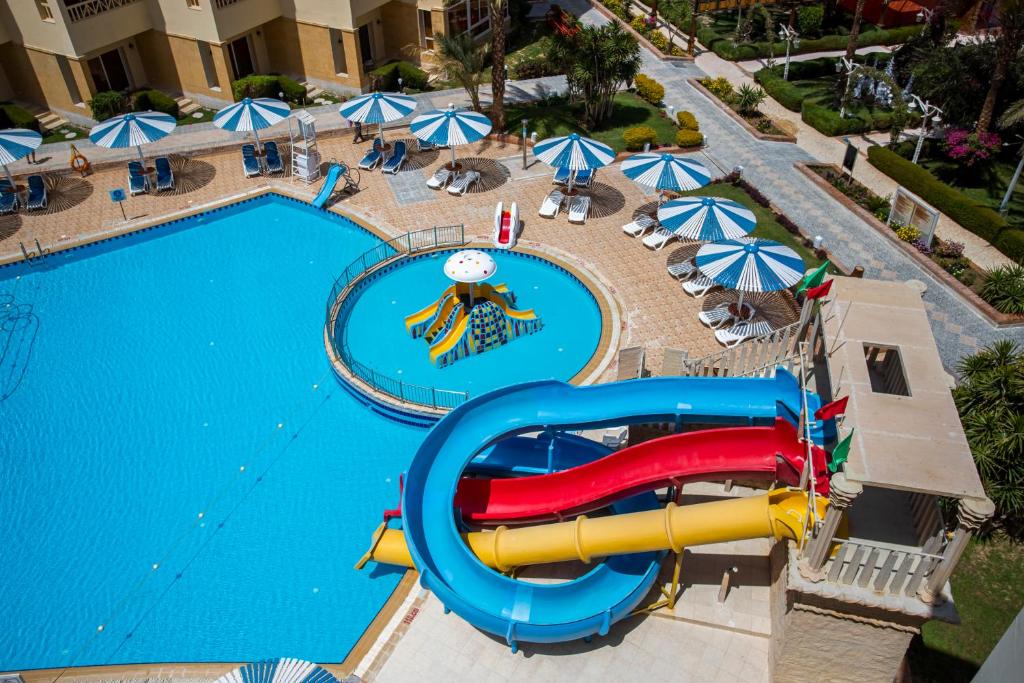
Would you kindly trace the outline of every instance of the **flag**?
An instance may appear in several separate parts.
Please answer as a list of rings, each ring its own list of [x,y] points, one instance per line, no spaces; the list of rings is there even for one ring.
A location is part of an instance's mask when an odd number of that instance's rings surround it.
[[[816,287],[822,284],[828,267],[830,263],[829,261],[825,261],[822,265],[810,273],[804,276],[797,291],[798,295],[801,292],[806,290],[811,287]]]
[[[814,414],[815,419],[824,421],[845,413],[849,398],[848,396],[835,400],[819,408]]]
[[[828,466],[829,472],[834,473],[838,472],[839,468],[846,462],[848,458],[853,434],[853,429],[850,434],[844,439],[836,445],[831,454],[830,462]]]
[[[811,287],[806,290],[806,299],[815,299],[824,297],[828,294],[834,281],[835,280],[829,280],[825,283],[815,287]]]

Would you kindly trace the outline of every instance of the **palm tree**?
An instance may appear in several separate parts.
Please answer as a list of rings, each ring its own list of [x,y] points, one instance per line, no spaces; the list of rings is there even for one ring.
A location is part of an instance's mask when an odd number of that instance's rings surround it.
[[[980,113],[975,131],[977,133],[987,132],[993,120],[996,102],[1011,65],[1018,56],[1024,43],[1024,0],[1001,0],[998,4],[998,14],[1001,31],[997,39],[998,45],[989,88]]]
[[[468,32],[454,37],[437,33],[434,36],[435,53],[436,57],[433,63],[426,65],[427,69],[444,80],[457,82],[465,89],[471,101],[472,108],[476,111],[481,111],[479,91],[484,79],[484,73],[487,63],[489,50],[487,44],[475,44]]]
[[[505,113],[504,108],[506,39],[504,23],[507,0],[488,0],[491,31],[492,82],[492,110],[491,114],[494,130],[503,133],[505,129]]]
[[[621,87],[631,82],[639,72],[642,63],[638,44],[635,38],[624,30],[619,23],[615,22],[600,27],[585,25],[572,37],[562,37],[557,40],[552,51],[553,62],[564,65],[571,95],[582,100],[584,107],[584,126],[592,131],[611,115],[614,103],[614,96]]]
[[[857,0],[855,8],[849,36],[846,48],[845,56],[847,60],[852,60],[855,56],[858,38],[860,30],[863,11],[866,0]]]

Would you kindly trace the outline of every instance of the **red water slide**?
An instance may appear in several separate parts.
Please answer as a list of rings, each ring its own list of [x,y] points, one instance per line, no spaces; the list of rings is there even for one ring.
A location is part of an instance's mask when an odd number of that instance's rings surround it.
[[[723,428],[684,433],[651,440],[613,453],[594,462],[551,474],[516,478],[463,478],[458,485],[455,503],[465,519],[478,523],[513,522],[531,522],[563,518],[599,508],[627,496],[667,486],[679,486],[687,482],[730,479],[778,481],[797,486],[806,456],[806,445],[798,440],[796,428],[784,419],[778,418],[773,426]],[[816,446],[812,448],[817,493],[827,494],[828,483],[825,452]]]

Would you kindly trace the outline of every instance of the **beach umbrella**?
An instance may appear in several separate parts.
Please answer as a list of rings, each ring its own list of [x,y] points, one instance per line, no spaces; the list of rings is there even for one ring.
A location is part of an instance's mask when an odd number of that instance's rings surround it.
[[[416,117],[410,124],[410,130],[417,139],[439,146],[449,146],[452,151],[451,169],[455,169],[455,146],[472,143],[484,138],[492,130],[492,122],[487,116],[471,110],[457,110],[450,103],[447,109],[430,111]]]
[[[335,676],[320,666],[307,661],[290,658],[280,658],[251,663],[233,670],[217,679],[216,683],[338,683]]]
[[[98,124],[91,129],[89,137],[94,144],[107,148],[120,148],[137,147],[140,162],[144,162],[141,146],[162,139],[171,133],[176,127],[176,120],[169,115],[159,112],[148,111],[130,113],[113,117]]]
[[[396,121],[410,114],[417,107],[417,101],[412,97],[396,93],[384,92],[376,92],[356,97],[343,103],[339,109],[340,115],[348,120],[361,123],[380,124]],[[379,136],[382,145],[384,144],[383,125],[380,125]]]
[[[695,263],[702,273],[719,284],[740,291],[738,306],[742,309],[744,292],[767,292],[785,289],[800,281],[804,274],[804,263],[794,250],[776,241],[746,237],[707,243],[696,252]]]
[[[262,98],[252,99],[247,97],[240,101],[222,109],[215,114],[213,120],[214,125],[222,129],[235,132],[253,132],[258,152],[260,148],[260,141],[258,131],[272,126],[286,119],[290,113],[290,108],[287,103],[273,98]]]
[[[0,163],[3,167],[12,187],[14,187],[14,180],[9,170],[8,165],[28,155],[41,144],[42,138],[38,132],[26,129],[8,129],[0,131]]]
[[[676,199],[660,205],[657,212],[657,218],[662,227],[672,231],[681,238],[702,241],[714,241],[740,238],[750,233],[756,227],[756,218],[752,211],[735,201],[716,197],[695,196]]]
[[[622,162],[621,169],[626,176],[639,184],[659,191],[659,200],[661,191],[679,192],[697,189],[708,184],[711,179],[711,172],[703,163],[683,156],[666,153],[640,153],[632,156]]]
[[[535,157],[546,164],[555,168],[567,168],[573,171],[586,170],[593,170],[611,164],[615,158],[615,152],[607,145],[598,141],[573,133],[566,136],[548,138],[537,143],[533,148]],[[572,192],[573,176],[570,177],[568,190]]]

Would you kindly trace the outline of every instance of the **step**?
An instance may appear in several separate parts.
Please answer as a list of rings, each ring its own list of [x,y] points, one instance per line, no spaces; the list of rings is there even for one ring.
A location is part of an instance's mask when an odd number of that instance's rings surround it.
[[[305,88],[308,98],[314,98],[318,97],[324,93],[323,89],[315,85],[311,84],[307,82],[299,82]]]
[[[201,106],[185,96],[174,97],[177,104],[179,109],[179,117],[187,116],[201,109]]]
[[[46,113],[36,115],[35,117],[43,129],[49,131],[58,129],[69,124],[67,120],[52,112],[44,112]]]

